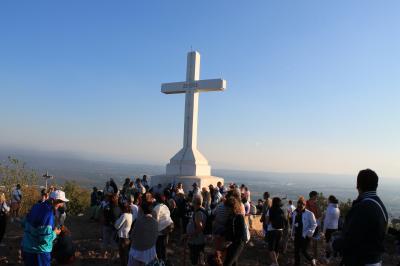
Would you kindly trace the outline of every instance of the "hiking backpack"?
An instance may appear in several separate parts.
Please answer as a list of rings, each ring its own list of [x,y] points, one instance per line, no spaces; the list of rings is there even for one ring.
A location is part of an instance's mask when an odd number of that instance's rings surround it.
[[[210,235],[212,234],[212,230],[213,216],[208,213],[204,208],[200,208],[200,209],[195,212],[197,212],[199,211],[203,213],[206,217],[206,222],[204,227],[203,228],[203,234],[206,235]],[[195,217],[195,213],[194,213],[192,217],[194,222]]]

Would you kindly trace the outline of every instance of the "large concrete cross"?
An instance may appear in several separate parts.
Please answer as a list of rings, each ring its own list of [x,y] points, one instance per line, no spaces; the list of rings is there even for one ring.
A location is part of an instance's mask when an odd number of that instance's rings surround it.
[[[171,158],[170,162],[167,166],[166,173],[167,176],[211,176],[211,169],[205,157],[198,151],[197,146],[198,107],[199,92],[220,91],[226,90],[226,81],[222,79],[199,80],[200,76],[200,55],[196,50],[187,54],[187,65],[186,80],[185,82],[163,83],[161,87],[161,92],[168,94],[185,93],[185,106],[184,129],[183,147],[176,155]]]

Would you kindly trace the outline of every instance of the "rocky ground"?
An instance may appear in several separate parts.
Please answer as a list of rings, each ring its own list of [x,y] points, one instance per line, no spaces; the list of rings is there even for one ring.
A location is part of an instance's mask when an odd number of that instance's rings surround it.
[[[70,229],[77,248],[75,265],[94,265],[98,266],[105,265],[120,265],[117,255],[113,257],[109,255],[105,256],[101,251],[101,228],[99,224],[89,220],[87,216],[81,216],[79,217],[67,217],[67,225]],[[6,246],[0,247],[0,265],[21,265],[20,253],[19,248],[22,236],[22,230],[17,223],[10,223],[9,221],[6,235],[3,242]],[[239,265],[270,265],[269,261],[267,257],[267,249],[260,232],[252,229],[252,239],[247,245],[239,260]],[[173,233],[168,250],[168,254],[172,265],[190,265],[188,254],[188,250],[184,251],[184,246],[177,233]],[[395,253],[393,241],[389,239],[387,244],[389,253],[385,255],[384,265],[396,265],[398,259],[393,254]],[[290,242],[286,253],[280,256],[279,261],[280,265],[293,265],[293,247]],[[318,265],[338,265],[339,260],[333,260],[328,264],[324,264],[321,259]],[[211,254],[212,251],[211,245],[208,245],[206,251]],[[319,253],[322,257],[323,252],[320,248]]]

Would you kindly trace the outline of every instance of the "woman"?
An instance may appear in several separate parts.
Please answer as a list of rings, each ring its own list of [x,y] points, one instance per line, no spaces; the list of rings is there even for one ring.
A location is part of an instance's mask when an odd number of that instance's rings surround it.
[[[70,231],[64,226],[63,225],[60,229],[61,231],[56,240],[53,249],[52,253],[54,257],[59,265],[64,265],[71,264],[74,262],[75,258],[75,251],[76,249],[74,244],[73,243]]]
[[[324,220],[324,224],[323,231],[325,236],[326,246],[326,261],[329,262],[330,257],[331,253],[331,249],[329,243],[331,239],[332,234],[338,230],[338,224],[340,216],[340,211],[338,207],[338,201],[335,196],[331,195],[330,195],[328,199],[328,204]]]
[[[230,243],[226,250],[226,254],[225,259],[223,265],[226,266],[237,265],[237,261],[246,243],[247,237],[246,227],[244,218],[242,205],[239,199],[233,196],[226,199],[226,205],[231,211],[231,215],[226,225],[225,235],[225,239]]]
[[[202,206],[207,212],[211,211],[211,195],[207,188],[203,186],[201,194],[203,201]]]
[[[306,206],[306,201],[302,195],[298,200],[296,209],[293,213],[292,220],[292,236],[294,236],[294,244],[295,262],[295,266],[300,265],[300,251],[306,259],[312,264],[310,265],[316,265],[316,261],[313,257],[309,255],[308,251],[308,246],[317,226],[317,222],[313,213],[305,208]]]
[[[206,240],[203,230],[204,230],[207,220],[206,210],[202,206],[202,202],[203,200],[201,195],[197,194],[193,196],[192,205],[194,210],[192,218],[190,219],[186,230],[188,238],[188,243],[189,247],[191,264],[194,265],[202,265],[200,257],[201,254],[204,254],[204,251]]]
[[[157,221],[153,218],[152,213],[152,207],[150,203],[143,202],[141,206],[141,211],[143,214],[138,218],[132,231],[132,236],[131,238],[132,242],[131,247],[129,253],[129,257],[128,266],[143,266],[149,263],[157,258],[156,249],[156,244],[158,236],[158,225]]]
[[[274,197],[272,200],[272,204],[271,208],[267,212],[266,217],[267,231],[268,231],[266,239],[268,244],[269,254],[270,258],[272,262],[271,266],[278,266],[279,249],[281,240],[283,235],[283,231],[287,226],[287,220],[284,212],[282,209],[282,205],[280,197]]]
[[[117,234],[119,239],[118,242],[119,252],[121,264],[122,266],[126,266],[128,261],[128,258],[130,243],[129,233],[131,229],[133,218],[130,205],[129,204],[125,204],[122,208],[122,214],[119,218],[115,223],[114,225],[117,230],[118,230]]]
[[[0,195],[0,243],[1,243],[5,233],[7,218],[7,216],[10,210],[10,207],[7,205],[5,195],[6,194],[2,193]]]

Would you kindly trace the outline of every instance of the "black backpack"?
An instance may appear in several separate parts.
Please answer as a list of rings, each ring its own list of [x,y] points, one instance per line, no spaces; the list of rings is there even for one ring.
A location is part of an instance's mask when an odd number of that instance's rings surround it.
[[[242,235],[238,235],[239,233],[240,232],[236,232],[236,224],[239,218],[240,219],[244,219],[243,215],[239,214],[232,214],[229,218],[225,226],[225,230],[224,233],[225,240],[233,242],[234,241],[239,240],[248,241],[245,228],[242,228]],[[244,222],[243,223],[245,226]]]
[[[206,216],[206,223],[203,229],[203,233],[206,235],[210,235],[212,234],[212,230],[213,216],[208,213],[204,208],[201,208],[196,211],[196,212],[200,211],[201,212]],[[194,220],[195,214],[194,216],[193,214],[193,222]]]
[[[286,219],[284,211],[280,208],[270,208],[269,211],[269,219],[273,228],[276,229],[283,229],[286,227],[287,223],[287,219]]]

